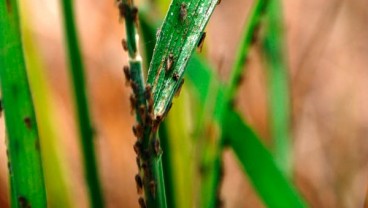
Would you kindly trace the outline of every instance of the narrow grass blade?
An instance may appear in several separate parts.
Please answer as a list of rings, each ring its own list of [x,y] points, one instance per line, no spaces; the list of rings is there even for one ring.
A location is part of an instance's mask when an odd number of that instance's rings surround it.
[[[99,183],[98,169],[95,152],[93,137],[93,131],[89,113],[88,102],[86,92],[86,87],[84,75],[84,68],[80,51],[78,41],[74,18],[73,4],[73,0],[62,0],[61,2],[62,6],[65,37],[66,37],[67,53],[69,60],[69,67],[75,99],[77,118],[77,122],[79,126],[79,131],[84,162],[84,171],[89,192],[90,206],[98,208],[104,207],[104,202],[100,182]]]
[[[290,176],[292,171],[291,158],[292,154],[290,148],[291,142],[289,137],[290,119],[290,107],[288,70],[285,53],[282,13],[281,2],[277,0],[269,1],[267,8],[265,31],[265,35],[263,43],[264,54],[267,68],[269,97],[269,103],[271,127],[272,136],[275,144],[274,151],[275,160],[281,169],[286,175]]]
[[[245,125],[243,121],[239,115],[233,111],[229,111],[226,115],[224,125],[224,135],[228,140],[243,169],[247,172],[251,182],[258,193],[264,202],[269,207],[288,207],[292,208],[305,207],[304,202],[295,189],[275,164],[272,156],[266,148],[260,141],[255,133],[249,127]]]
[[[265,11],[268,1],[264,0],[254,0],[253,4],[249,13],[249,16],[244,26],[243,31],[237,51],[234,63],[232,67],[230,78],[228,84],[228,88],[227,93],[229,98],[234,98],[238,87],[242,78],[242,76],[247,59],[249,50],[252,44],[256,38],[258,31],[260,27],[261,18]]]
[[[0,79],[5,115],[5,120],[8,137],[7,142],[8,150],[9,170],[11,189],[11,197],[12,207],[46,207],[46,198],[42,168],[38,132],[34,109],[28,82],[25,63],[22,47],[17,0],[9,0],[0,2]]]
[[[45,178],[45,182],[49,207],[63,207],[65,208],[72,207],[71,197],[68,189],[69,185],[67,181],[67,177],[66,170],[64,166],[65,162],[61,159],[62,157],[60,150],[61,139],[57,130],[54,118],[55,117],[50,98],[50,88],[45,73],[42,61],[38,50],[33,40],[31,29],[32,23],[31,25],[32,19],[27,10],[27,1],[23,1],[20,6],[21,10],[22,35],[23,39],[26,63],[30,86],[34,100],[34,103],[39,131],[42,156],[42,161]]]
[[[181,81],[189,59],[197,45],[202,35],[202,33],[218,1],[206,0],[186,0],[184,1],[174,0],[170,6],[169,10],[159,33],[150,67],[149,69],[147,82],[153,87],[154,101],[154,115],[164,115],[167,111],[170,104],[175,93],[181,84]]]

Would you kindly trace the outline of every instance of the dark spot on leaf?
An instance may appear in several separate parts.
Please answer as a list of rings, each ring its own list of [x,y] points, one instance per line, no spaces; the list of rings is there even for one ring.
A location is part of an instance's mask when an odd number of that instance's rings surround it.
[[[28,201],[24,196],[19,196],[18,199],[18,201],[20,208],[31,208],[31,206]]]
[[[31,129],[32,125],[30,117],[25,117],[24,120],[24,122],[27,128],[30,129]]]
[[[5,0],[6,2],[7,10],[9,13],[12,12],[12,7],[11,0]]]

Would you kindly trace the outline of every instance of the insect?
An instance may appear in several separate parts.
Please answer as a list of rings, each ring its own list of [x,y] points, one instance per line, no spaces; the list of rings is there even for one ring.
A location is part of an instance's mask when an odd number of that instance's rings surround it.
[[[131,113],[133,113],[136,105],[136,99],[134,95],[132,93],[130,96],[131,111]]]
[[[176,91],[175,96],[179,96],[183,85],[184,83],[184,79],[182,79],[182,80],[179,85],[179,86]]]
[[[136,174],[135,178],[137,189],[137,193],[140,194],[142,193],[143,183],[142,178],[138,175],[140,174]]]
[[[162,115],[157,115],[154,121],[153,122],[152,131],[155,132],[157,131],[158,127],[161,122],[163,118]]]
[[[30,117],[25,117],[24,120],[24,122],[27,128],[30,129],[31,129],[31,121]]]
[[[140,170],[141,166],[139,157],[136,157],[137,168],[138,167]]]
[[[120,0],[118,3],[119,15],[121,19],[125,17],[126,13],[125,8],[126,10],[126,5],[124,4],[122,0]]]
[[[144,120],[146,116],[146,112],[145,107],[142,103],[138,108],[139,116],[140,116],[142,120]]]
[[[138,139],[142,137],[143,133],[143,129],[141,125],[139,124],[137,124],[133,126],[132,129],[134,134]]]
[[[220,4],[222,0],[218,0],[217,3],[218,6]]]
[[[27,199],[23,196],[19,196],[18,198],[19,206],[22,208],[29,208],[31,207]]]
[[[141,151],[142,153],[141,149],[142,147],[140,146],[142,146],[140,141],[137,141],[134,145],[133,147],[135,152],[138,156],[141,155]]]
[[[197,47],[201,53],[202,49],[206,35],[206,32],[203,32],[198,42]]]
[[[174,71],[173,76],[174,81],[178,81],[180,77],[179,76],[177,72],[175,72]]]
[[[149,184],[151,194],[153,197],[154,199],[156,196],[156,185],[155,181],[151,180]]]
[[[145,96],[146,100],[150,100],[152,97],[152,88],[150,84],[148,84],[147,86],[146,84],[145,91]]]
[[[125,77],[127,86],[128,85],[131,79],[131,77],[130,68],[128,66],[124,66],[123,69],[123,70]]]
[[[179,18],[182,23],[186,18],[187,16],[187,5],[185,3],[181,3],[180,8],[180,13],[179,11],[180,16],[179,17],[181,18]]]
[[[137,83],[136,83],[133,81],[131,81],[130,84],[133,91],[133,92],[137,92],[138,91],[138,87]]]
[[[171,69],[173,65],[174,59],[174,57],[172,53],[171,52],[168,56],[167,61],[166,59],[166,63],[167,69],[166,67],[166,72],[169,72]]]
[[[122,39],[122,46],[124,50],[124,51],[128,51],[128,44],[126,40],[127,39]]]
[[[141,208],[146,208],[146,205],[144,200],[141,196],[138,200],[138,202]]]
[[[135,7],[133,7],[131,12],[133,21],[137,24],[138,22],[138,8],[134,6]]]
[[[160,142],[158,138],[154,138],[153,143],[153,149],[156,156],[160,156],[159,155],[161,152]]]

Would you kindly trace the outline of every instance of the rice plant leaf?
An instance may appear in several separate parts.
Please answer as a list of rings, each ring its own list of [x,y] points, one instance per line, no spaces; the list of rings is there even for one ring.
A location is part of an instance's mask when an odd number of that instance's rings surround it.
[[[290,128],[290,107],[289,86],[288,68],[285,54],[286,54],[284,39],[281,2],[279,0],[269,1],[267,6],[265,24],[265,36],[263,40],[263,51],[267,68],[268,87],[270,116],[270,123],[272,135],[274,142],[274,154],[276,162],[285,174],[290,177],[292,169],[292,159],[289,128]]]
[[[90,117],[89,110],[84,73],[84,66],[80,50],[74,18],[74,11],[73,0],[61,0],[65,36],[67,48],[67,55],[69,59],[69,69],[72,80],[72,84],[76,108],[77,119],[82,153],[84,165],[84,173],[89,192],[90,206],[98,208],[104,207],[104,201],[99,178],[98,169],[95,153],[95,147],[93,139],[94,138],[92,124]]]
[[[230,110],[226,115],[224,125],[223,127],[224,135],[228,140],[243,169],[247,172],[251,182],[265,204],[269,207],[288,207],[292,208],[305,207],[304,201],[292,185],[275,164],[272,156],[256,135],[253,130],[244,123],[240,115]]]
[[[11,207],[47,207],[46,198],[40,152],[39,138],[33,103],[27,77],[25,62],[21,39],[17,0],[0,1],[0,79],[4,110],[5,112],[5,122],[7,131],[8,161],[11,189]]]
[[[179,88],[181,84],[184,72],[186,68],[187,64],[203,33],[204,29],[218,1],[210,0],[183,0],[185,1],[174,0],[171,4],[163,24],[160,30],[149,69],[147,83],[153,87],[154,101],[154,115],[163,115],[166,113],[175,93]]]
[[[40,55],[31,30],[32,26],[32,18],[28,11],[28,1],[20,2],[21,13],[20,11],[22,33],[28,77],[34,103],[40,138],[42,162],[43,166],[47,195],[48,207],[62,207],[67,208],[72,207],[72,202],[69,190],[68,174],[64,166],[65,162],[60,147],[61,141],[61,137],[56,126],[54,110],[52,104],[50,96],[50,84],[46,78],[42,58]]]

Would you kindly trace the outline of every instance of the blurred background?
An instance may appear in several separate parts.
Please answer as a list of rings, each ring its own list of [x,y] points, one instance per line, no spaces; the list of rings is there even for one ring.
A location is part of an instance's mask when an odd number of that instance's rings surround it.
[[[291,128],[294,170],[293,174],[294,182],[311,207],[363,207],[368,185],[368,107],[368,92],[368,72],[367,68],[368,50],[368,0],[308,0],[283,0],[283,5],[286,45],[290,79],[291,101]],[[126,88],[121,67],[127,63],[127,55],[123,50],[120,43],[125,33],[123,24],[119,24],[118,12],[114,1],[90,0],[75,1],[79,34],[86,68],[90,104],[96,133],[97,152],[104,193],[108,207],[138,207],[134,177],[137,172],[133,147],[135,140],[131,130],[135,118],[130,113],[129,98],[130,90]],[[25,7],[29,16],[28,20],[42,56],[50,86],[55,113],[57,127],[62,139],[59,143],[76,207],[88,207],[76,129],[74,121],[74,110],[66,61],[59,0],[26,0]],[[229,74],[243,26],[246,20],[252,0],[223,0],[217,7],[206,29],[207,35],[204,45],[207,58],[225,81]],[[271,144],[270,133],[266,76],[260,53],[260,46],[256,43],[251,49],[244,81],[238,96],[238,108],[244,115],[248,122],[264,140],[265,145]],[[221,194],[225,207],[264,207],[243,173],[240,169],[232,152],[225,151],[225,174]],[[0,207],[9,207],[7,168],[5,149],[4,121],[2,116],[0,124]],[[148,44],[150,40],[146,40],[140,44]]]

